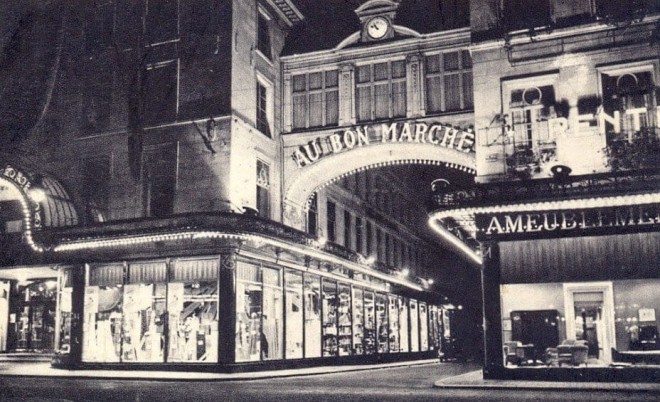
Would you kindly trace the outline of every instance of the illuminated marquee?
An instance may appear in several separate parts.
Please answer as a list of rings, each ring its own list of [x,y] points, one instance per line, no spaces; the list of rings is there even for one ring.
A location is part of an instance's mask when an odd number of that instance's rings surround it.
[[[294,150],[292,157],[299,168],[307,166],[316,162],[325,156],[339,153],[374,144],[393,143],[420,143],[452,149],[467,153],[474,152],[474,133],[438,123],[430,124],[419,122],[408,122],[396,123],[358,126],[323,137],[318,137]]]
[[[588,231],[598,229],[638,227],[652,225],[660,225],[660,205],[656,204],[639,205],[579,210],[549,211],[491,214],[476,214],[475,221],[478,231],[478,237],[482,239],[495,238],[500,238],[512,235],[527,234],[539,234],[555,232]]]

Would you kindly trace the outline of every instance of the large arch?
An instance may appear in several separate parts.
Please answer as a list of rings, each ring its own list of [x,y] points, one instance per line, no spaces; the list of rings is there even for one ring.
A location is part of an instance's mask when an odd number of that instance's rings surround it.
[[[475,168],[475,158],[473,152],[466,152],[426,143],[384,143],[363,147],[358,147],[346,152],[329,155],[308,166],[304,166],[285,177],[284,200],[285,206],[284,223],[295,227],[300,225],[307,206],[307,202],[315,191],[345,176],[370,168],[401,164],[430,164],[441,165],[462,170],[473,173]]]

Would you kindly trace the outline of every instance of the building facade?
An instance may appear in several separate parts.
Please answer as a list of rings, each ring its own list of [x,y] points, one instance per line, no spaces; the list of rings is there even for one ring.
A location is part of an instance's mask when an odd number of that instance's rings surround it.
[[[439,209],[435,214],[436,222],[463,221],[462,231],[478,248],[483,261],[485,344],[484,377],[597,381],[658,379],[657,321],[659,276],[658,233],[660,226],[658,183],[659,110],[658,105],[659,54],[657,2],[620,3],[607,1],[583,2],[536,1],[472,2],[471,17],[477,163],[477,185],[469,190],[436,193]]]
[[[27,107],[44,110],[17,131],[18,145],[3,153],[2,182],[3,243],[0,318],[3,351],[55,351],[58,366],[148,368],[179,367],[201,370],[249,370],[355,361],[384,361],[436,356],[444,338],[452,338],[449,301],[457,307],[464,298],[447,299],[456,272],[469,273],[467,263],[439,250],[414,228],[420,219],[420,200],[411,200],[391,172],[357,174],[337,182],[358,167],[345,170],[341,159],[323,158],[336,168],[306,171],[296,149],[320,133],[330,135],[337,129],[388,121],[392,142],[407,132],[408,144],[382,144],[394,152],[360,162],[365,168],[400,160],[414,161],[412,155],[420,151],[423,159],[473,172],[473,133],[455,128],[470,121],[471,97],[465,29],[428,39],[437,56],[442,43],[452,43],[452,90],[463,98],[457,105],[449,105],[437,94],[435,117],[422,123],[429,132],[411,131],[409,117],[424,116],[421,74],[407,84],[408,71],[422,60],[399,53],[395,62],[387,62],[387,87],[379,88],[382,64],[374,64],[374,77],[363,83],[366,89],[401,96],[383,112],[377,97],[361,109],[341,93],[354,76],[340,71],[334,59],[317,71],[294,73],[281,58],[287,37],[305,17],[291,1],[119,1],[83,2],[40,11],[35,20],[46,19],[58,52],[42,55],[49,62],[48,89]],[[385,41],[407,42],[410,49],[427,39],[407,28],[392,29],[397,3],[374,1],[357,10],[385,22],[388,32],[363,43],[351,36],[353,57],[373,63],[399,51]],[[31,73],[5,59],[18,83],[28,83]],[[405,102],[408,85],[416,88],[415,101]],[[456,110],[448,118],[434,126],[438,113]],[[415,143],[415,134],[429,140],[427,144]],[[319,125],[321,132],[306,132]]]

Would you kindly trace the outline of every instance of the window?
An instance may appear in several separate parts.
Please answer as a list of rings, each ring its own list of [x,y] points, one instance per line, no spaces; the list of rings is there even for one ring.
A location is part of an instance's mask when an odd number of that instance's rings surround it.
[[[176,187],[177,171],[177,148],[176,144],[169,144],[146,150],[144,155],[143,180],[144,186],[143,193],[146,217],[164,217],[170,215],[174,212],[174,203]]]
[[[613,119],[615,112],[620,112],[620,120],[616,122],[623,133],[629,133],[637,131],[644,127],[657,125],[656,114],[660,92],[655,89],[652,64],[633,68],[624,68],[604,70],[601,76],[604,112]]]
[[[405,60],[379,63],[371,65],[358,66],[356,70],[356,108],[358,121],[365,121],[395,117],[405,117],[407,112],[406,99],[406,69]]]
[[[285,314],[286,318],[285,322],[286,344],[285,356],[287,359],[303,357],[303,316],[303,275],[299,272],[287,269],[285,272],[285,286],[286,290],[285,301]]]
[[[144,83],[144,109],[143,122],[150,124],[175,121],[177,113],[178,83],[178,61],[174,60],[168,62],[148,67],[145,72]]]
[[[256,117],[257,121],[257,129],[269,138],[271,137],[270,122],[270,96],[269,91],[270,87],[265,85],[262,81],[257,81],[257,91],[256,95],[257,103],[256,107],[257,115]]]
[[[363,238],[363,223],[362,218],[356,216],[355,221],[355,229],[356,227],[355,234],[355,250],[360,253],[363,253],[364,249]]]
[[[334,356],[338,355],[337,318],[338,307],[339,305],[337,291],[337,282],[323,278],[322,283],[322,306],[321,310],[322,314],[322,342],[323,356]]]
[[[344,243],[345,247],[349,249],[353,249],[353,245],[351,241],[352,239],[352,219],[351,215],[349,211],[344,211]]]
[[[532,86],[522,89],[517,89],[511,92],[510,107],[512,124],[514,133],[513,142],[514,148],[524,148],[529,149],[537,147],[539,143],[549,142],[551,140],[548,125],[540,122],[547,120],[547,116],[550,106],[554,107],[555,101],[554,89],[552,85],[545,85],[537,87]]]
[[[109,203],[110,162],[110,157],[106,155],[82,159],[80,167],[81,178],[80,185],[81,196],[84,205],[86,218],[91,222],[104,222],[107,218]]]
[[[256,184],[256,204],[258,212],[258,216],[265,218],[270,218],[270,190],[269,165],[257,159]]]
[[[312,274],[304,273],[304,334],[305,338],[304,349],[304,354],[306,358],[315,357],[320,357],[322,348],[321,339],[321,292],[320,277]]]
[[[258,28],[257,37],[257,48],[262,55],[268,59],[272,59],[271,44],[270,31],[269,26],[269,22],[270,18],[265,15],[260,9],[258,13],[257,30]]]
[[[174,40],[178,38],[178,18],[179,14],[178,5],[178,0],[147,0],[146,5],[146,17],[145,24],[146,38],[149,44],[154,44]]]
[[[385,249],[385,260],[386,264],[391,266],[392,264],[392,237],[389,233],[385,233],[385,245],[384,243]]]
[[[378,228],[376,228],[376,249],[377,257],[378,261],[383,262],[385,261],[382,244],[383,242],[383,235],[382,231]]]
[[[331,201],[327,201],[327,231],[328,241],[332,241],[332,242],[336,241],[336,204]]]
[[[318,72],[293,76],[292,80],[293,84],[292,102],[293,106],[293,128],[303,128],[336,125],[338,124],[338,71],[334,71]]]
[[[469,109],[473,108],[472,70],[471,58],[467,49],[462,51],[431,55],[425,56],[426,80],[426,107],[427,113],[444,112]]]
[[[309,207],[307,213],[307,231],[310,235],[317,236],[318,234],[318,197],[317,193],[314,193],[310,202]]]
[[[372,243],[373,245],[373,239],[372,241],[373,233],[373,229],[371,221],[367,221],[366,224],[366,256],[371,257],[373,250]]]
[[[551,11],[550,0],[504,0],[503,5],[503,22],[506,29],[510,31],[524,29],[536,28],[545,26],[551,24]]]

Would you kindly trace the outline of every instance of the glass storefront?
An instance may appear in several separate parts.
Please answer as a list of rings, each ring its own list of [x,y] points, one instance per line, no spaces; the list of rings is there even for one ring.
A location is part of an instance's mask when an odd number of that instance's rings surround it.
[[[655,279],[623,280],[587,282],[520,284],[506,284],[501,286],[503,345],[503,359],[506,367],[537,366],[580,367],[608,367],[612,365],[634,365],[659,364],[658,321],[656,313],[660,307],[660,296],[657,291],[660,286],[660,280]]]
[[[236,291],[235,310],[235,362],[254,362],[270,360],[342,356],[429,350],[429,344],[435,344],[432,328],[436,328],[440,309],[422,302],[372,290],[315,274],[239,260],[235,268]],[[133,363],[175,363],[218,362],[219,323],[219,303],[218,258],[207,259],[121,263],[86,266],[85,275],[82,362]],[[69,275],[64,274],[59,285],[59,352],[66,353],[70,350],[71,334],[72,286]]]

